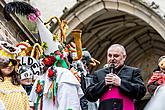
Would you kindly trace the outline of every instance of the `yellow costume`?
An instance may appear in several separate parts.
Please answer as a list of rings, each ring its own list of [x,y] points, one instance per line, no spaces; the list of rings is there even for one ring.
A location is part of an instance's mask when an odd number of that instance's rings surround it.
[[[0,81],[0,98],[5,106],[6,110],[30,110],[29,106],[28,95],[27,97],[26,92],[21,85],[13,85],[11,81],[11,78],[7,77],[4,77],[4,81]]]

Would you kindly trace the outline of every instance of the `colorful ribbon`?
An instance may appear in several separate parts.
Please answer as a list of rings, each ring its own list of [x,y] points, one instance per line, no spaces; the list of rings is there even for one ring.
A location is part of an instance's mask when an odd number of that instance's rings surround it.
[[[68,66],[64,59],[61,59],[59,55],[56,55],[56,60],[54,64],[55,67],[57,67],[57,63],[60,62],[62,66],[63,67],[67,69],[68,67]]]
[[[38,94],[36,103],[35,108],[35,110],[38,110],[39,102],[40,100],[40,110],[42,110],[43,102],[43,93],[45,81],[44,80],[40,81],[39,79],[37,84],[36,91],[37,95]]]

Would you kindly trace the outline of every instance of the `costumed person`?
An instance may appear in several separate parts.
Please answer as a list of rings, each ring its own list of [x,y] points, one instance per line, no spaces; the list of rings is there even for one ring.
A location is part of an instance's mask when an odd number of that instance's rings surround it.
[[[45,52],[45,58],[43,58],[44,70],[45,70],[42,76],[38,77],[35,82],[32,89],[30,96],[30,101],[31,101],[35,104],[34,109],[35,107],[35,110],[62,110],[80,110],[80,99],[83,94],[80,83],[78,81],[74,75],[72,74],[70,70],[68,70],[68,66],[66,62],[66,56],[60,51],[59,47],[61,47],[60,43],[56,40],[57,41],[53,41],[53,37],[52,33],[48,30],[40,20],[36,21],[42,43],[46,43],[47,47],[44,52]]]
[[[32,89],[32,91],[30,95],[30,101],[34,102],[35,104],[35,108],[36,110],[40,109],[47,110],[45,109],[54,110],[70,110],[68,109],[76,110],[80,110],[80,99],[83,94],[80,83],[78,81],[74,75],[67,69],[68,67],[67,63],[65,62],[65,58],[63,54],[59,51],[59,48],[58,48],[60,44],[56,42],[53,42],[52,34],[49,32],[41,22],[37,22],[37,24],[39,31],[40,36],[42,37],[46,36],[44,35],[46,32],[47,39],[44,39],[45,44],[46,43],[51,43],[56,45],[54,46],[48,46],[48,48],[46,50],[46,54],[50,53],[50,55],[46,56],[43,60],[43,62],[45,65],[44,69],[45,68],[46,68],[44,74],[36,80]]]
[[[85,77],[87,73],[86,69],[85,69],[82,60],[81,62],[82,56],[82,52],[83,54],[82,50],[81,35],[82,31],[80,30],[74,30],[72,31],[72,35],[74,39],[74,41],[75,43],[72,42],[69,44],[67,46],[71,52],[69,53],[69,57],[68,57],[70,64],[70,70],[74,75],[80,83],[81,85],[81,87],[83,91],[84,92],[86,88]],[[88,104],[87,100],[83,97],[81,97],[80,101],[81,109],[84,110],[88,110]]]
[[[83,75],[81,75],[81,80],[82,84],[81,84],[84,94],[87,88],[92,82],[92,80],[93,82],[92,77],[89,70],[89,66],[96,66],[96,64],[100,64],[101,63],[93,58],[92,57],[90,53],[84,48],[83,51],[82,59],[81,60],[83,64],[84,68],[83,66],[84,69],[81,69],[85,71],[83,71]],[[92,102],[88,101],[84,96],[82,99],[82,101],[87,102],[87,105],[88,109],[86,110],[98,110],[97,104],[96,102]]]
[[[40,65],[39,60],[38,58],[43,54],[42,49],[38,43],[35,43],[33,47],[27,42],[21,42],[16,45],[16,46],[21,49],[21,52],[18,53],[17,61],[18,59],[19,61],[18,73],[20,74],[21,83],[24,88],[26,91],[29,96],[34,82],[37,77],[41,74],[41,63]]]
[[[99,102],[99,109],[97,110],[135,110],[134,103],[134,99],[139,100],[145,95],[146,91],[144,84],[144,83],[140,74],[140,69],[133,67],[128,66],[124,64],[126,57],[126,51],[124,47],[122,45],[118,44],[113,44],[108,48],[107,55],[107,64],[109,64],[110,65],[106,68],[104,68],[94,72],[93,77],[93,84],[92,84],[88,87],[86,91],[85,96],[89,101],[94,102],[100,99]]]
[[[11,18],[10,13],[16,13],[23,16],[26,16],[28,20],[33,21],[31,22],[36,22],[37,20],[41,21],[41,19],[39,19],[40,14],[41,15],[40,11],[36,8],[35,8],[29,4],[25,2],[16,1],[14,2],[10,2],[5,5],[4,9],[3,13],[4,11],[4,18],[5,16],[6,20],[10,20]],[[18,45],[21,50],[22,50],[20,54],[19,52],[19,56],[22,56],[23,59],[23,56],[31,56],[33,57],[32,53],[34,53],[32,49],[33,49],[34,46],[35,48],[35,43],[33,47],[31,45],[26,42],[20,42],[22,43],[18,43],[20,44]],[[28,76],[26,75],[27,76],[22,78],[24,79],[21,79],[21,82],[24,88],[27,90],[28,94],[29,94],[31,89],[31,85],[28,80],[32,78],[29,78],[29,74]],[[23,73],[21,74],[23,77],[26,73],[23,72],[25,71],[22,71],[22,70],[26,68],[28,66],[23,65],[21,68],[21,71],[19,71],[19,72]],[[39,51],[41,50],[39,46],[38,48],[37,48],[33,50]],[[39,56],[37,53],[35,56],[36,60],[37,58],[38,60]],[[56,44],[53,44],[49,43],[48,45],[54,46]],[[32,72],[29,70],[28,70],[28,72]],[[37,44],[36,46],[38,46]],[[28,73],[30,74],[32,73]],[[33,76],[32,74],[31,76]]]
[[[44,59],[43,60],[44,63],[46,67],[49,67],[43,75],[38,78],[37,79],[34,84],[30,96],[30,101],[34,102],[35,104],[35,109],[38,110],[38,109],[41,110],[41,108],[44,110],[48,109],[49,110],[80,110],[80,99],[83,94],[80,83],[78,81],[74,75],[67,69],[65,64],[61,64],[61,62],[57,60],[59,56],[58,55],[56,56],[50,56]]]
[[[148,91],[151,95],[155,95],[154,94],[161,85],[165,83],[165,56],[161,56],[158,61],[158,67],[155,69],[154,70],[152,75],[148,82],[147,87]]]
[[[68,47],[68,50],[70,50],[70,54],[68,58],[70,62],[70,70],[74,75],[80,83],[81,85],[81,89],[82,87],[83,92],[85,92],[87,84],[87,82],[89,82],[90,77],[86,77],[89,72],[88,67],[91,63],[92,66],[95,66],[96,64],[96,60],[94,61],[89,52],[84,49],[86,48],[82,49],[81,38],[81,32],[82,34],[81,30],[80,30],[77,29],[72,31],[72,36],[74,37],[74,41],[75,43],[72,42],[66,46]],[[84,110],[95,110],[96,108],[96,106],[92,106],[95,104],[93,103],[88,102],[86,98],[84,96],[80,99],[81,109]],[[95,65],[92,64],[94,64],[95,62]]]
[[[0,98],[5,107],[5,110],[29,110],[29,102],[28,97],[25,90],[23,88],[20,83],[19,75],[16,71],[17,60],[16,62],[15,57],[17,56],[15,56],[18,52],[18,48],[17,48],[6,42],[2,41],[0,41],[0,63],[1,61],[0,66]]]
[[[31,69],[29,65],[32,65],[30,64],[34,62],[30,60],[32,59],[27,60],[23,57],[28,56],[30,56],[30,51],[31,45],[27,42],[21,42],[17,44],[16,43],[16,47],[20,49],[21,50],[18,54],[17,60],[19,61],[18,73],[20,74],[20,80],[21,84],[29,96],[32,88],[32,73]],[[28,66],[28,63],[25,63],[28,61],[31,62]]]
[[[16,58],[18,59],[20,63],[19,62],[18,72],[20,76],[22,86],[23,86],[26,91],[29,96],[34,82],[41,73],[41,68],[40,68],[41,66],[39,62],[34,58],[30,56],[23,56],[25,57],[20,56]]]
[[[93,79],[92,81],[93,77],[88,68],[90,67],[88,66],[96,66],[96,64],[100,64],[100,62],[93,58],[92,57],[90,53],[86,50],[83,51],[83,56],[82,61],[84,65],[87,65],[85,67],[87,71],[87,74],[85,78],[86,84],[86,88],[92,84],[93,83]],[[98,102],[92,102],[88,101],[88,110],[98,110]]]
[[[87,87],[91,84],[92,80],[91,76],[90,78],[90,73],[88,67],[91,66],[96,66],[97,62],[99,64],[100,62],[91,57],[90,53],[84,48],[81,50],[83,50],[82,52],[82,56],[81,56],[82,58],[76,61],[72,61],[71,66],[70,64],[71,69],[70,69],[72,73],[76,76],[77,80],[80,82],[81,86],[82,89],[85,94],[85,92]],[[96,103],[92,102],[90,102],[83,96],[80,100],[80,102],[82,110],[97,110],[97,106]],[[72,53],[71,58],[74,59],[76,55],[77,54]]]

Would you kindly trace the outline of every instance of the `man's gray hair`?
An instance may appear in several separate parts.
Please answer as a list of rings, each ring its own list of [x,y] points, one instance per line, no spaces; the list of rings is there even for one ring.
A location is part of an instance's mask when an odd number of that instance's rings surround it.
[[[126,56],[126,51],[123,45],[119,44],[114,44],[109,47],[110,48],[115,48],[113,47],[118,48],[120,48],[122,51],[124,56],[125,54]]]

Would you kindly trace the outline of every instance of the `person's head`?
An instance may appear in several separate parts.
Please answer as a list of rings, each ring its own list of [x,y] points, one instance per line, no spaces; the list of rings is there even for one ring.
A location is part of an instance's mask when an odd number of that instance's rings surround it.
[[[115,44],[111,45],[108,49],[107,54],[107,64],[113,64],[111,63],[115,64],[115,68],[121,67],[123,64],[124,66],[124,64],[126,57],[127,57],[125,48],[121,45],[119,44]]]
[[[20,84],[20,80],[19,79],[18,74],[15,70],[16,62],[15,60],[10,60],[12,61],[9,60],[8,64],[7,64],[4,66],[0,67],[0,75],[1,81],[4,81],[4,77],[11,77],[11,82],[15,85],[19,85]]]
[[[16,47],[9,43],[4,41],[0,41],[0,81],[4,81],[4,77],[11,77],[11,82],[15,85],[20,84],[19,82],[19,78],[17,73],[16,72],[16,68],[14,67],[19,66],[16,64],[18,64],[16,60],[16,56],[18,52],[20,52],[19,48]]]
[[[161,56],[158,61],[158,66],[159,66],[161,71],[164,73],[165,73],[165,56]]]
[[[8,66],[10,65],[6,66],[3,66],[0,70],[2,75],[5,76],[10,76],[10,75],[14,70],[14,66],[12,65]]]

